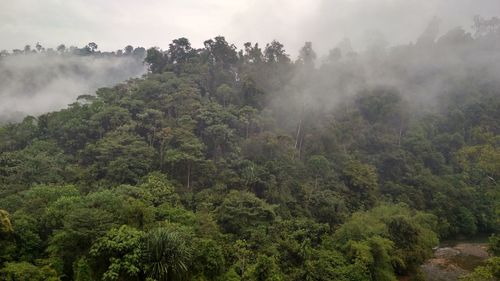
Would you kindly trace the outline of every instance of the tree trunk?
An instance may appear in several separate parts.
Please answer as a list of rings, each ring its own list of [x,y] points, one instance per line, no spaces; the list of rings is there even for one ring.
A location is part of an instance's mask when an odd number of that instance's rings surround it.
[[[299,142],[299,138],[301,131],[302,119],[302,117],[299,121],[296,137],[295,145],[295,149],[299,148],[298,147]]]
[[[191,166],[191,162],[188,162],[187,171],[187,189],[189,192],[190,188],[190,182]]]
[[[299,146],[298,151],[298,158],[300,161],[301,157],[301,152],[304,139],[304,134],[302,134],[300,138]]]

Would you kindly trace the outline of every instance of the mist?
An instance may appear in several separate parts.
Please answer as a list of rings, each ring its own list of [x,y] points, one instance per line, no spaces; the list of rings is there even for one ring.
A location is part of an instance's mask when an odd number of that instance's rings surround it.
[[[355,50],[351,40],[347,37],[333,45],[327,55],[320,55],[314,51],[314,42],[307,58],[297,58],[298,65],[290,75],[289,82],[273,96],[269,102],[269,110],[277,115],[283,126],[291,130],[308,114],[319,120],[318,114],[331,114],[347,104],[353,102],[362,92],[378,90],[395,93],[401,97],[407,109],[413,114],[456,110],[450,107],[450,99],[459,97],[463,105],[467,104],[470,96],[479,91],[486,95],[500,98],[500,21],[496,18],[485,18],[478,16],[470,19],[468,26],[443,29],[444,24],[440,18],[431,19],[418,35],[408,43],[391,45],[390,40],[377,31],[366,35],[365,45]]]
[[[119,2],[110,1],[84,0],[63,1],[53,0],[41,1],[20,0],[1,6],[0,19],[0,49],[13,49],[30,42],[42,42],[53,46],[62,42],[68,45],[81,45],[91,41],[98,42],[102,50],[114,50],[129,44],[136,45],[165,47],[174,39],[181,37],[189,38],[195,48],[203,47],[203,41],[214,36],[223,35],[240,48],[246,42],[269,42],[275,39],[284,44],[293,56],[305,41],[312,41],[318,54],[326,55],[332,46],[344,38],[349,37],[355,49],[362,48],[366,42],[366,34],[376,31],[385,36],[391,45],[408,43],[416,38],[425,27],[429,20],[436,16],[442,19],[443,31],[459,26],[469,29],[471,18],[476,14],[491,17],[500,14],[500,6],[497,0],[434,0],[430,1],[408,0],[273,0],[230,1],[226,0],[143,1],[123,0]]]
[[[64,108],[75,101],[78,96],[86,94],[93,94],[98,88],[113,85],[133,77],[139,77],[147,71],[142,61],[143,57],[109,55],[104,54],[83,56],[67,52],[63,54],[52,52],[45,52],[39,53],[31,52],[26,54],[9,55],[0,57],[0,122],[9,122],[18,121],[28,115],[36,115]]]

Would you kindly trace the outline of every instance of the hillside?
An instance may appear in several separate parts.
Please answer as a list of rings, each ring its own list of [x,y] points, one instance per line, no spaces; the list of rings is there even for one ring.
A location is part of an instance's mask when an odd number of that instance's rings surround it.
[[[0,126],[0,275],[7,280],[396,280],[402,276],[421,277],[420,266],[429,257],[440,239],[500,232],[500,92],[499,65],[500,28],[477,24],[474,34],[457,28],[438,38],[426,32],[413,43],[389,48],[376,44],[356,53],[345,41],[320,60],[308,41],[293,60],[277,40],[263,46],[248,42],[241,51],[220,36],[205,41],[204,48],[194,49],[186,38],[175,39],[167,49],[148,48],[145,60],[149,74],[80,97],[66,108]]]

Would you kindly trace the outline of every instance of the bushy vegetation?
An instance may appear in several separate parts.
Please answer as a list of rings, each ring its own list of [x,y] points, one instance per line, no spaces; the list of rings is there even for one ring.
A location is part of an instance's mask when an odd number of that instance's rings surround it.
[[[186,38],[175,39],[167,50],[148,49],[146,59],[151,71],[145,77],[98,90],[95,96],[83,96],[67,108],[0,127],[0,277],[6,280],[297,280],[397,280],[398,276],[409,275],[418,278],[419,265],[431,255],[439,239],[500,231],[500,90],[498,78],[472,75],[448,81],[448,87],[430,101],[437,106],[421,109],[420,98],[392,86],[365,83],[354,93],[338,87],[347,85],[352,73],[338,70],[355,68],[361,55],[334,50],[327,61],[317,67],[311,44],[305,45],[296,61],[292,60],[279,42],[269,43],[263,50],[256,44],[247,44],[239,51],[222,37],[207,40],[203,49],[193,49]],[[381,60],[424,51],[445,52],[449,38],[474,50],[498,35],[498,30],[492,29],[487,33],[449,35],[432,43],[403,46],[379,56]],[[381,64],[398,70],[400,65]]]

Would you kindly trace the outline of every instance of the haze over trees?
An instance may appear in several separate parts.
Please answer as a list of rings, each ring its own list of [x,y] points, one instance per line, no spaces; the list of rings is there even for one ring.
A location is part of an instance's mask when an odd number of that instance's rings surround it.
[[[444,239],[500,232],[500,63],[500,21],[475,17],[473,33],[458,27],[438,37],[434,20],[415,43],[391,47],[376,43],[357,53],[346,39],[323,58],[318,57],[311,42],[306,42],[294,60],[279,41],[262,45],[250,42],[239,49],[221,36],[206,40],[202,49],[193,48],[187,38],[175,39],[166,49],[150,48],[144,54],[149,73],[80,97],[64,109],[0,126],[0,278],[7,280],[267,280],[364,280],[391,281],[406,275],[421,281],[420,265],[432,255],[432,248]],[[491,260],[463,280],[499,279],[498,236],[491,236]],[[111,56],[128,56],[137,49],[128,48]],[[98,46],[90,45],[82,51],[95,53]],[[8,55],[6,59],[23,59],[22,55]],[[61,55],[45,56],[56,61]],[[67,52],[62,45],[56,52]],[[32,52],[30,47],[19,52]]]
[[[63,43],[55,48],[46,48],[37,42],[34,48],[27,44],[23,49],[15,49],[10,52],[6,50],[0,51],[0,124],[21,120],[28,115],[38,115],[49,111],[62,109],[75,100],[78,96],[92,94],[99,88],[105,86],[112,86],[132,77],[138,77],[146,72],[143,62],[146,50],[141,47],[135,48],[129,45],[122,50],[114,52],[100,52],[96,43],[92,42],[81,48],[73,46],[67,48]]]

